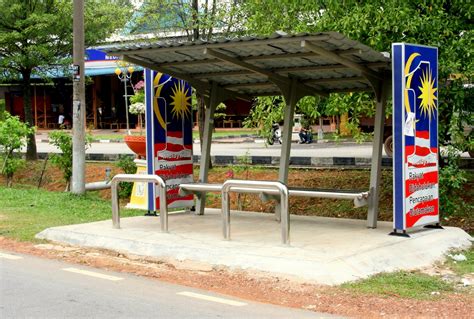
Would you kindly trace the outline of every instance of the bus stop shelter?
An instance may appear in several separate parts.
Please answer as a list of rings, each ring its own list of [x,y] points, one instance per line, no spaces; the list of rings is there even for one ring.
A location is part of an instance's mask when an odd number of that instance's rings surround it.
[[[323,284],[337,284],[366,277],[380,272],[415,269],[428,266],[452,249],[470,247],[472,237],[455,226],[416,232],[410,237],[386,236],[392,229],[392,222],[381,221],[376,229],[365,229],[376,227],[379,198],[383,122],[386,102],[390,86],[390,61],[388,57],[337,33],[330,32],[318,34],[278,35],[261,38],[245,38],[192,43],[160,42],[141,44],[126,44],[105,48],[110,54],[123,55],[124,60],[188,81],[206,99],[205,130],[199,180],[193,187],[201,189],[206,186],[208,191],[222,190],[223,199],[222,210],[207,208],[205,216],[193,216],[185,212],[173,214],[169,232],[156,230],[168,224],[153,218],[139,216],[123,219],[123,229],[110,228],[110,220],[48,228],[36,237],[76,245],[107,249],[139,255],[170,259],[180,265],[190,261],[196,261],[206,267],[215,265],[250,270],[253,277],[259,271],[289,278],[299,278]],[[237,240],[231,241],[219,240],[221,222],[218,217],[223,217],[227,209],[224,204],[226,186],[249,187],[256,184],[278,185],[286,196],[312,196],[318,191],[287,188],[291,130],[284,131],[278,181],[245,181],[227,180],[223,185],[207,184],[214,110],[218,104],[230,98],[250,99],[261,95],[283,95],[287,104],[284,116],[285,123],[291,123],[297,101],[304,96],[317,94],[325,96],[333,92],[351,92],[356,91],[373,92],[376,100],[375,132],[371,167],[367,222],[360,220],[311,216],[292,216],[292,231],[297,239],[289,245],[283,234],[283,212],[288,202],[280,201],[282,216],[280,225],[272,221],[273,215],[234,211],[232,216]],[[317,193],[330,198],[342,198],[341,189]],[[200,195],[196,213],[204,214],[205,195]],[[279,225],[282,230],[282,245],[276,244]],[[164,186],[155,174],[149,177]]]
[[[373,145],[368,203],[367,227],[373,228],[377,226],[382,160],[383,130],[386,103],[391,87],[391,66],[389,56],[374,50],[337,32],[321,32],[323,33],[290,35],[284,34],[276,34],[266,37],[248,37],[207,41],[182,42],[162,41],[140,43],[118,44],[101,47],[108,54],[121,56],[123,60],[184,80],[191,84],[198,94],[204,96],[206,107],[202,151],[198,183],[207,183],[210,159],[211,140],[214,123],[214,113],[218,104],[230,99],[250,100],[256,97],[281,95],[285,98],[284,125],[292,123],[297,102],[303,97],[316,95],[327,96],[331,93],[358,92],[373,92],[376,100],[376,109]],[[279,182],[287,184],[290,158],[291,140],[291,130],[287,129],[283,131],[283,140],[279,168]],[[204,214],[205,192],[203,196],[199,196],[196,207],[197,214]]]

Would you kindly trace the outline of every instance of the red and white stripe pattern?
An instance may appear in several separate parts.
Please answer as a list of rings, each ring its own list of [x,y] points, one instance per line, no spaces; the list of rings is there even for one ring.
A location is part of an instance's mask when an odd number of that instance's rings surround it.
[[[163,178],[167,186],[167,203],[169,208],[189,207],[193,206],[193,195],[181,196],[179,194],[179,185],[182,183],[193,183],[193,177],[192,150],[192,145],[184,145],[181,131],[168,131],[167,134],[166,143],[161,143],[155,144],[155,149],[157,153],[155,156],[155,169],[156,174]],[[159,199],[157,196],[157,207],[159,207]]]
[[[184,145],[184,142],[182,136],[182,131],[168,131],[167,134],[166,143],[157,143],[155,149],[156,150],[158,159],[168,160],[169,161],[177,161],[185,159],[192,159],[192,144],[188,145]]]
[[[406,145],[406,157],[405,161],[406,179],[405,185],[406,227],[408,228],[422,224],[426,224],[438,221],[438,185],[437,148],[430,145],[430,137],[428,131],[417,131],[415,137],[415,145]]]

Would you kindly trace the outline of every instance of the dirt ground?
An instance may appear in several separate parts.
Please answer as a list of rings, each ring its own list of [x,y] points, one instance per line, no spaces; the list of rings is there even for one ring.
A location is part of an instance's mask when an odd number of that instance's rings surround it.
[[[144,276],[149,278],[207,290],[249,300],[297,308],[358,318],[471,318],[474,311],[474,296],[470,294],[460,294],[456,293],[444,294],[432,300],[422,300],[404,299],[397,296],[380,296],[365,294],[359,294],[340,288],[303,283],[274,277],[269,274],[231,270],[221,267],[212,267],[191,262],[154,259],[122,254],[105,250],[87,249],[77,247],[51,244],[36,244],[14,241],[0,236],[0,249],[19,253],[28,254],[44,258],[58,259],[66,262]]]

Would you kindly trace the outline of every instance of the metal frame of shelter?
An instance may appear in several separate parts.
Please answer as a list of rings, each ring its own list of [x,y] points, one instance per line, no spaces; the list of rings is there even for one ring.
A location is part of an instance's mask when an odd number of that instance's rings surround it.
[[[284,112],[284,125],[293,121],[296,104],[302,97],[316,95],[327,96],[331,93],[342,92],[375,92],[376,109],[368,207],[367,226],[373,229],[377,226],[381,173],[383,134],[386,101],[390,93],[391,65],[389,57],[343,35],[336,32],[322,32],[324,33],[289,35],[276,34],[268,37],[249,37],[211,41],[177,42],[173,41],[136,44],[122,44],[106,46],[100,48],[109,54],[122,56],[123,60],[182,79],[190,83],[198,93],[204,96],[206,106],[199,183],[207,183],[209,167],[211,140],[214,122],[214,112],[218,104],[232,98],[248,100],[260,96],[283,95],[287,105]],[[283,135],[278,181],[287,185],[291,143],[291,130],[285,129]],[[204,214],[205,193],[197,199],[196,214]]]

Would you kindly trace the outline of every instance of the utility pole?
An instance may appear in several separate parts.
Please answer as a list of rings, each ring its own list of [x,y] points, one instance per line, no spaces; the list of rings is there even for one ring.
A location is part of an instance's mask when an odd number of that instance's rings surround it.
[[[85,193],[85,112],[86,108],[85,101],[85,88],[84,75],[85,71],[84,64],[84,0],[73,0],[73,134],[72,138],[73,144],[73,156],[71,192],[77,195],[81,195]]]

